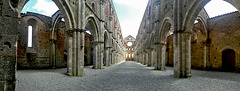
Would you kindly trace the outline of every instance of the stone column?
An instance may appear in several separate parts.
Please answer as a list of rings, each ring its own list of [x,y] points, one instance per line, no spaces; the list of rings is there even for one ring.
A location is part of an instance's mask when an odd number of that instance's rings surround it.
[[[72,48],[73,50],[73,34],[72,30],[68,30],[67,37],[68,35],[68,39],[67,43],[68,41],[67,46],[68,46],[67,49],[68,47],[67,52],[67,74],[71,76],[74,74],[72,74],[73,72],[73,68],[72,70],[73,65],[72,60],[73,62],[73,56],[72,52],[73,54]]]
[[[152,61],[152,49],[150,48],[151,49],[147,49],[148,55],[148,61],[147,66],[151,67]]]
[[[94,42],[94,44],[93,53],[94,51],[93,56],[93,69],[98,69],[98,52],[99,54],[98,49],[98,44],[95,40]]]
[[[84,63],[84,43],[85,33],[84,35],[85,29],[85,1],[83,0],[77,2],[78,7],[77,8],[77,16],[76,18],[78,19],[77,23],[77,27],[73,29],[68,32],[68,74],[72,76],[81,76],[83,75]]]
[[[100,50],[99,53],[100,51],[99,56],[99,67],[97,68],[102,69],[103,65],[103,61],[104,55],[103,56],[104,52],[104,31],[105,17],[105,6],[106,0],[100,0],[100,36],[99,40],[100,38],[99,45],[100,49],[99,47]]]
[[[77,69],[76,67],[77,70],[76,75],[79,76],[83,76],[84,72],[83,74],[84,64],[84,50],[85,36],[85,30],[83,29],[81,29],[77,31],[77,60],[76,65]]]
[[[158,69],[158,64],[161,64],[157,62],[160,62],[160,59],[158,59],[159,54],[158,56],[160,50],[159,45],[159,39],[155,39],[154,43],[154,47],[155,51],[154,49],[153,60],[153,67],[154,65],[155,69]],[[159,15],[160,7],[160,0],[155,0],[155,12],[156,14],[154,18],[155,30],[158,30],[159,32],[159,21],[160,13]]]
[[[109,52],[109,56],[110,54],[109,59],[110,65],[113,64],[112,55],[112,50],[113,46],[112,43],[113,45],[112,41],[113,37],[111,36],[113,36],[112,23],[112,15],[110,15],[109,20],[109,33],[110,37],[109,41],[110,39],[109,44],[109,48],[110,46]]]
[[[184,78],[191,77],[191,33],[190,31],[192,30],[187,30],[185,23],[183,23],[187,20],[184,20],[186,16],[183,15],[186,13],[185,6],[186,6],[184,2],[178,0],[174,0],[173,5],[173,20],[174,32],[173,39],[174,57],[174,76],[180,78]]]
[[[109,51],[110,47],[106,47],[106,66],[110,66],[110,56]]]
[[[174,47],[173,45],[174,49],[174,76],[177,77],[183,78],[190,77],[191,77],[191,33],[189,32],[174,32],[174,37],[173,41]]]
[[[56,39],[54,38],[55,37],[55,34],[53,34],[52,38],[50,40],[51,47],[50,47],[51,49],[50,49],[50,65],[49,65],[50,67],[55,68],[56,67]],[[53,32],[54,33],[54,32]]]
[[[165,58],[166,44],[165,43],[161,43],[155,46],[157,46],[157,68],[155,69],[160,70],[165,70]]]
[[[109,48],[109,60],[111,66],[113,64],[112,57],[112,48]]]
[[[145,52],[144,51],[145,55],[145,61],[144,65],[147,65],[148,63],[148,55],[147,48]]]
[[[154,63],[155,55],[154,57],[155,54],[154,49],[152,49],[151,52],[151,67],[155,67],[154,66],[155,61]]]
[[[142,52],[141,55],[141,64],[144,64],[144,52]]]
[[[75,28],[73,31],[73,42],[72,40],[73,45],[72,49],[73,59],[72,64],[73,74],[71,75],[76,76],[77,76],[77,64],[76,66],[77,62],[77,33]]]
[[[112,58],[113,64],[116,64],[115,58],[116,56],[115,50],[112,50]]]
[[[77,40],[77,51],[76,55],[77,53],[76,62],[76,76],[83,76],[84,72],[84,50],[85,46],[84,48],[85,42],[85,30],[86,32],[85,27],[85,0],[81,0],[81,1],[77,3],[79,3],[78,8],[78,29],[76,30]]]
[[[161,64],[157,62],[160,62],[158,56],[160,48],[159,47],[159,43],[155,43],[154,45],[155,49],[154,58],[154,65],[155,69],[158,69],[158,64]]]
[[[167,44],[163,43],[160,44],[161,50],[161,56],[160,56],[161,58],[161,62],[160,66],[161,64],[161,69],[159,70],[166,70],[166,65],[165,67],[166,63],[165,64],[166,60],[166,50]]]
[[[208,49],[208,43],[206,41],[204,44],[204,67],[205,71],[208,67],[207,63],[208,65],[208,61],[209,55],[208,57],[209,50],[208,52],[209,47]]]

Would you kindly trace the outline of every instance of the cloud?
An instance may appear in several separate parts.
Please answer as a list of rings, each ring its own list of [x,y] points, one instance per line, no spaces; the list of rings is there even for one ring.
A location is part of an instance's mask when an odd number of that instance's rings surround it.
[[[37,10],[38,12],[42,12],[42,14],[44,14],[48,16],[50,16],[56,12],[58,10],[59,10],[57,6],[56,6],[54,2],[48,2],[48,0],[37,0],[37,4],[36,2],[35,6],[32,7],[32,8]]]

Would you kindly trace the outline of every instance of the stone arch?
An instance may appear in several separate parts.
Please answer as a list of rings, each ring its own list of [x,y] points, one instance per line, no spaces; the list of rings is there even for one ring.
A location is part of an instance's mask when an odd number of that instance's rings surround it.
[[[57,14],[54,16],[57,16],[53,19],[52,24],[52,30],[54,33],[54,30],[57,24],[60,20],[62,17],[60,11],[58,11],[54,14]]]
[[[205,22],[201,16],[199,16],[196,18],[196,22],[197,20],[199,24],[203,26],[203,29],[198,29],[201,30],[201,31],[204,35],[205,36],[204,40],[207,41],[208,31],[206,22]]]
[[[104,40],[106,47],[110,47],[110,35],[106,29],[104,32]],[[106,37],[106,38],[105,39],[105,37]]]
[[[187,11],[183,21],[182,30],[185,30],[187,32],[191,32],[194,23],[193,23],[197,17],[199,13],[204,7],[209,1],[210,3],[210,0],[195,0],[197,1],[193,2],[188,11]],[[240,10],[240,1],[236,0],[223,0],[229,3],[235,7],[239,12]]]
[[[71,6],[70,6],[68,1],[64,0],[53,0],[53,1],[57,6],[61,12],[63,17],[64,17],[64,21],[65,19],[67,29],[69,30],[73,28],[76,28],[76,24],[74,15],[72,11]],[[25,5],[29,0],[20,0],[18,4],[17,10],[20,17],[20,14],[22,10]]]
[[[35,35],[37,34],[37,31],[36,30],[37,30],[37,26],[38,24],[37,24],[37,20],[33,18],[29,18],[27,22],[27,28],[29,25],[32,26],[32,48],[35,49],[37,45],[36,45],[37,38],[34,38]],[[32,53],[35,52],[35,50],[27,50],[27,53],[31,52],[30,53]],[[27,33],[27,36],[28,36],[28,33]],[[28,30],[28,29],[27,29]],[[28,37],[27,37],[28,38]],[[27,40],[28,40],[28,39]],[[28,41],[27,41],[28,42]]]
[[[150,40],[148,44],[151,45],[149,46],[153,48],[155,39],[154,36],[155,38],[155,33],[151,33],[150,38]]]
[[[100,28],[99,30],[99,24],[98,26],[97,19],[93,16],[95,15],[88,15],[87,17],[86,15],[86,19],[85,23],[86,21],[85,25],[85,29],[91,33],[91,35],[93,38],[91,42],[92,44],[92,52],[91,50],[92,54],[93,66],[94,69],[99,67],[103,64],[99,62],[99,52],[101,52],[100,49],[100,47],[98,43],[101,41],[99,41],[100,37],[99,32]]]
[[[110,62],[111,64],[110,59],[110,47],[109,42],[110,38],[108,33],[106,29],[104,32],[104,58],[103,62],[105,66],[110,66]]]
[[[86,22],[85,29],[88,30],[89,28],[89,30],[93,36],[94,37],[94,41],[98,41],[99,39],[99,31],[98,33],[99,27],[94,16],[92,15],[88,15],[86,18]]]
[[[159,34],[159,37],[160,43],[166,43],[167,39],[167,33],[169,33],[171,28],[172,28],[172,26],[173,22],[172,22],[171,18],[167,17],[163,20],[163,24],[162,22]]]
[[[67,57],[67,42],[66,27],[62,27],[61,24],[64,24],[65,26],[65,22],[62,22],[61,19],[63,18],[60,11],[59,10],[52,15],[53,19],[52,20],[52,24],[50,32],[51,32],[50,35],[50,63],[53,68],[58,67],[64,67],[66,63]],[[60,27],[62,28],[59,28]]]
[[[207,35],[208,31],[207,33],[207,24],[206,23],[201,16],[199,16],[195,19],[199,22],[202,23],[202,24],[204,28],[205,29],[201,32]]]
[[[91,7],[94,12],[96,12],[97,8],[96,10],[96,5],[94,1],[91,2]]]
[[[203,18],[200,13],[199,15],[196,19],[194,23],[193,30],[192,28],[191,41],[191,68],[198,69],[203,69],[207,68],[208,60],[208,46],[209,44],[207,42],[208,37],[208,33],[206,21],[205,22]]]

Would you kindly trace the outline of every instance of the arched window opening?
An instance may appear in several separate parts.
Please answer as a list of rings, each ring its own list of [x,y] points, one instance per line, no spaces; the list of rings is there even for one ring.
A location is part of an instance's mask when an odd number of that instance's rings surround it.
[[[28,47],[32,47],[32,40],[33,28],[30,24],[28,27]]]
[[[95,5],[96,4],[92,3],[92,10],[95,11],[97,11],[95,9]]]

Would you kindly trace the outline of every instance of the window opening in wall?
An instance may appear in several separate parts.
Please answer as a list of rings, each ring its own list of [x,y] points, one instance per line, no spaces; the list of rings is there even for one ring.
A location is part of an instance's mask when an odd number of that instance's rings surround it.
[[[129,54],[129,59],[131,55],[132,54]]]
[[[95,6],[93,2],[92,5],[92,10],[95,11]]]
[[[133,53],[132,56],[133,57],[134,57]]]
[[[127,55],[126,53],[126,57],[127,59]]]
[[[28,47],[32,47],[32,36],[33,28],[30,24],[28,27]]]

